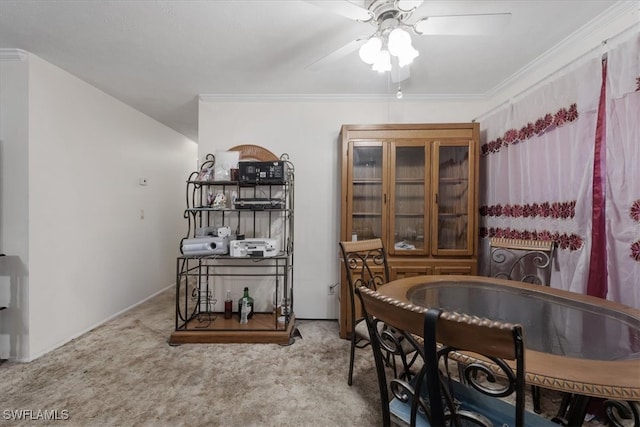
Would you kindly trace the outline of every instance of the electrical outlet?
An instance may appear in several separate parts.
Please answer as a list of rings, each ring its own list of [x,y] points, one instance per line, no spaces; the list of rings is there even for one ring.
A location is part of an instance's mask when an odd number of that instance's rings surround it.
[[[329,284],[328,287],[328,295],[331,296],[335,294],[335,289],[337,285],[337,283],[333,284]]]

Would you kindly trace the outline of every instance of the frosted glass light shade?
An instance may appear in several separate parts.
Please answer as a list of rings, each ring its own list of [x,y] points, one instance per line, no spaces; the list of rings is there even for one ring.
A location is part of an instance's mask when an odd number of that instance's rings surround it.
[[[412,42],[409,33],[401,28],[394,28],[390,33],[388,37],[388,46],[389,52],[393,55],[398,57],[402,55],[410,49],[412,49]]]
[[[393,27],[389,33],[385,30],[377,36],[373,36],[369,39],[360,47],[359,54],[362,61],[368,64],[372,65],[372,69],[381,72],[390,71],[392,67],[391,62],[391,55],[398,59],[398,66],[403,67],[411,63],[420,54],[412,45],[411,34],[401,27],[402,23],[396,23],[397,26]]]
[[[416,57],[419,56],[419,53],[415,48],[411,47],[409,49],[398,56],[398,65],[401,67],[411,64]]]
[[[371,65],[377,62],[380,53],[382,45],[382,40],[377,37],[372,37],[364,44],[360,47],[359,51],[359,55],[362,61],[366,63]]]
[[[383,72],[390,71],[392,67],[391,62],[390,54],[388,50],[381,50],[375,63],[373,64],[372,69],[379,72]]]

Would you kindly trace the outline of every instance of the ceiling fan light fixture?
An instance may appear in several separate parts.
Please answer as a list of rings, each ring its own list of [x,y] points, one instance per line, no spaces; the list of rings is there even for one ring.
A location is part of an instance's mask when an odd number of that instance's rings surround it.
[[[400,27],[396,27],[389,33],[388,40],[388,46],[389,52],[393,55],[398,57],[402,55],[410,49],[412,49],[412,42],[410,34],[406,31]]]
[[[420,54],[413,46],[410,31],[415,32],[415,27],[407,22],[417,8],[422,4],[423,0],[368,0],[368,9],[372,14],[374,20],[377,24],[378,29],[361,47],[359,51],[361,60],[367,64],[372,65],[372,69],[381,72],[389,71],[395,67],[406,67]]]
[[[381,51],[382,45],[382,40],[377,37],[371,37],[367,42],[360,47],[359,51],[359,55],[362,61],[367,64],[372,65],[376,63],[379,57]]]
[[[375,71],[382,72],[390,71],[392,67],[391,62],[391,57],[389,51],[385,49],[380,51],[378,57],[376,61],[371,68]]]
[[[410,46],[410,49],[398,56],[398,65],[401,67],[411,64],[416,57],[419,56],[419,52],[414,48]]]

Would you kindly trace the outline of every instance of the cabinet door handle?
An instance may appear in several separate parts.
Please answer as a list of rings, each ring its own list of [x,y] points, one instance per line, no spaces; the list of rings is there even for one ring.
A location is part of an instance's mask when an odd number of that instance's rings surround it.
[[[387,201],[387,197],[386,193],[384,194],[383,195],[383,204],[385,204],[386,206]]]
[[[435,193],[435,203],[438,204],[438,193]]]

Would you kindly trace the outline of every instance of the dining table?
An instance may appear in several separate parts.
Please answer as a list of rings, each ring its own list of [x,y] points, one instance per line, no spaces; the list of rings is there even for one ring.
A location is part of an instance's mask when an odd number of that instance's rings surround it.
[[[606,416],[622,425],[621,421],[632,422],[635,427],[640,425],[640,310],[612,301],[546,286],[481,276],[453,275],[411,276],[393,281],[378,288],[380,294],[406,304],[424,308],[434,307],[497,321],[520,324],[524,329],[526,354],[526,382],[531,385],[562,392],[569,398],[558,416],[565,425],[582,425],[590,398],[604,398]]]

